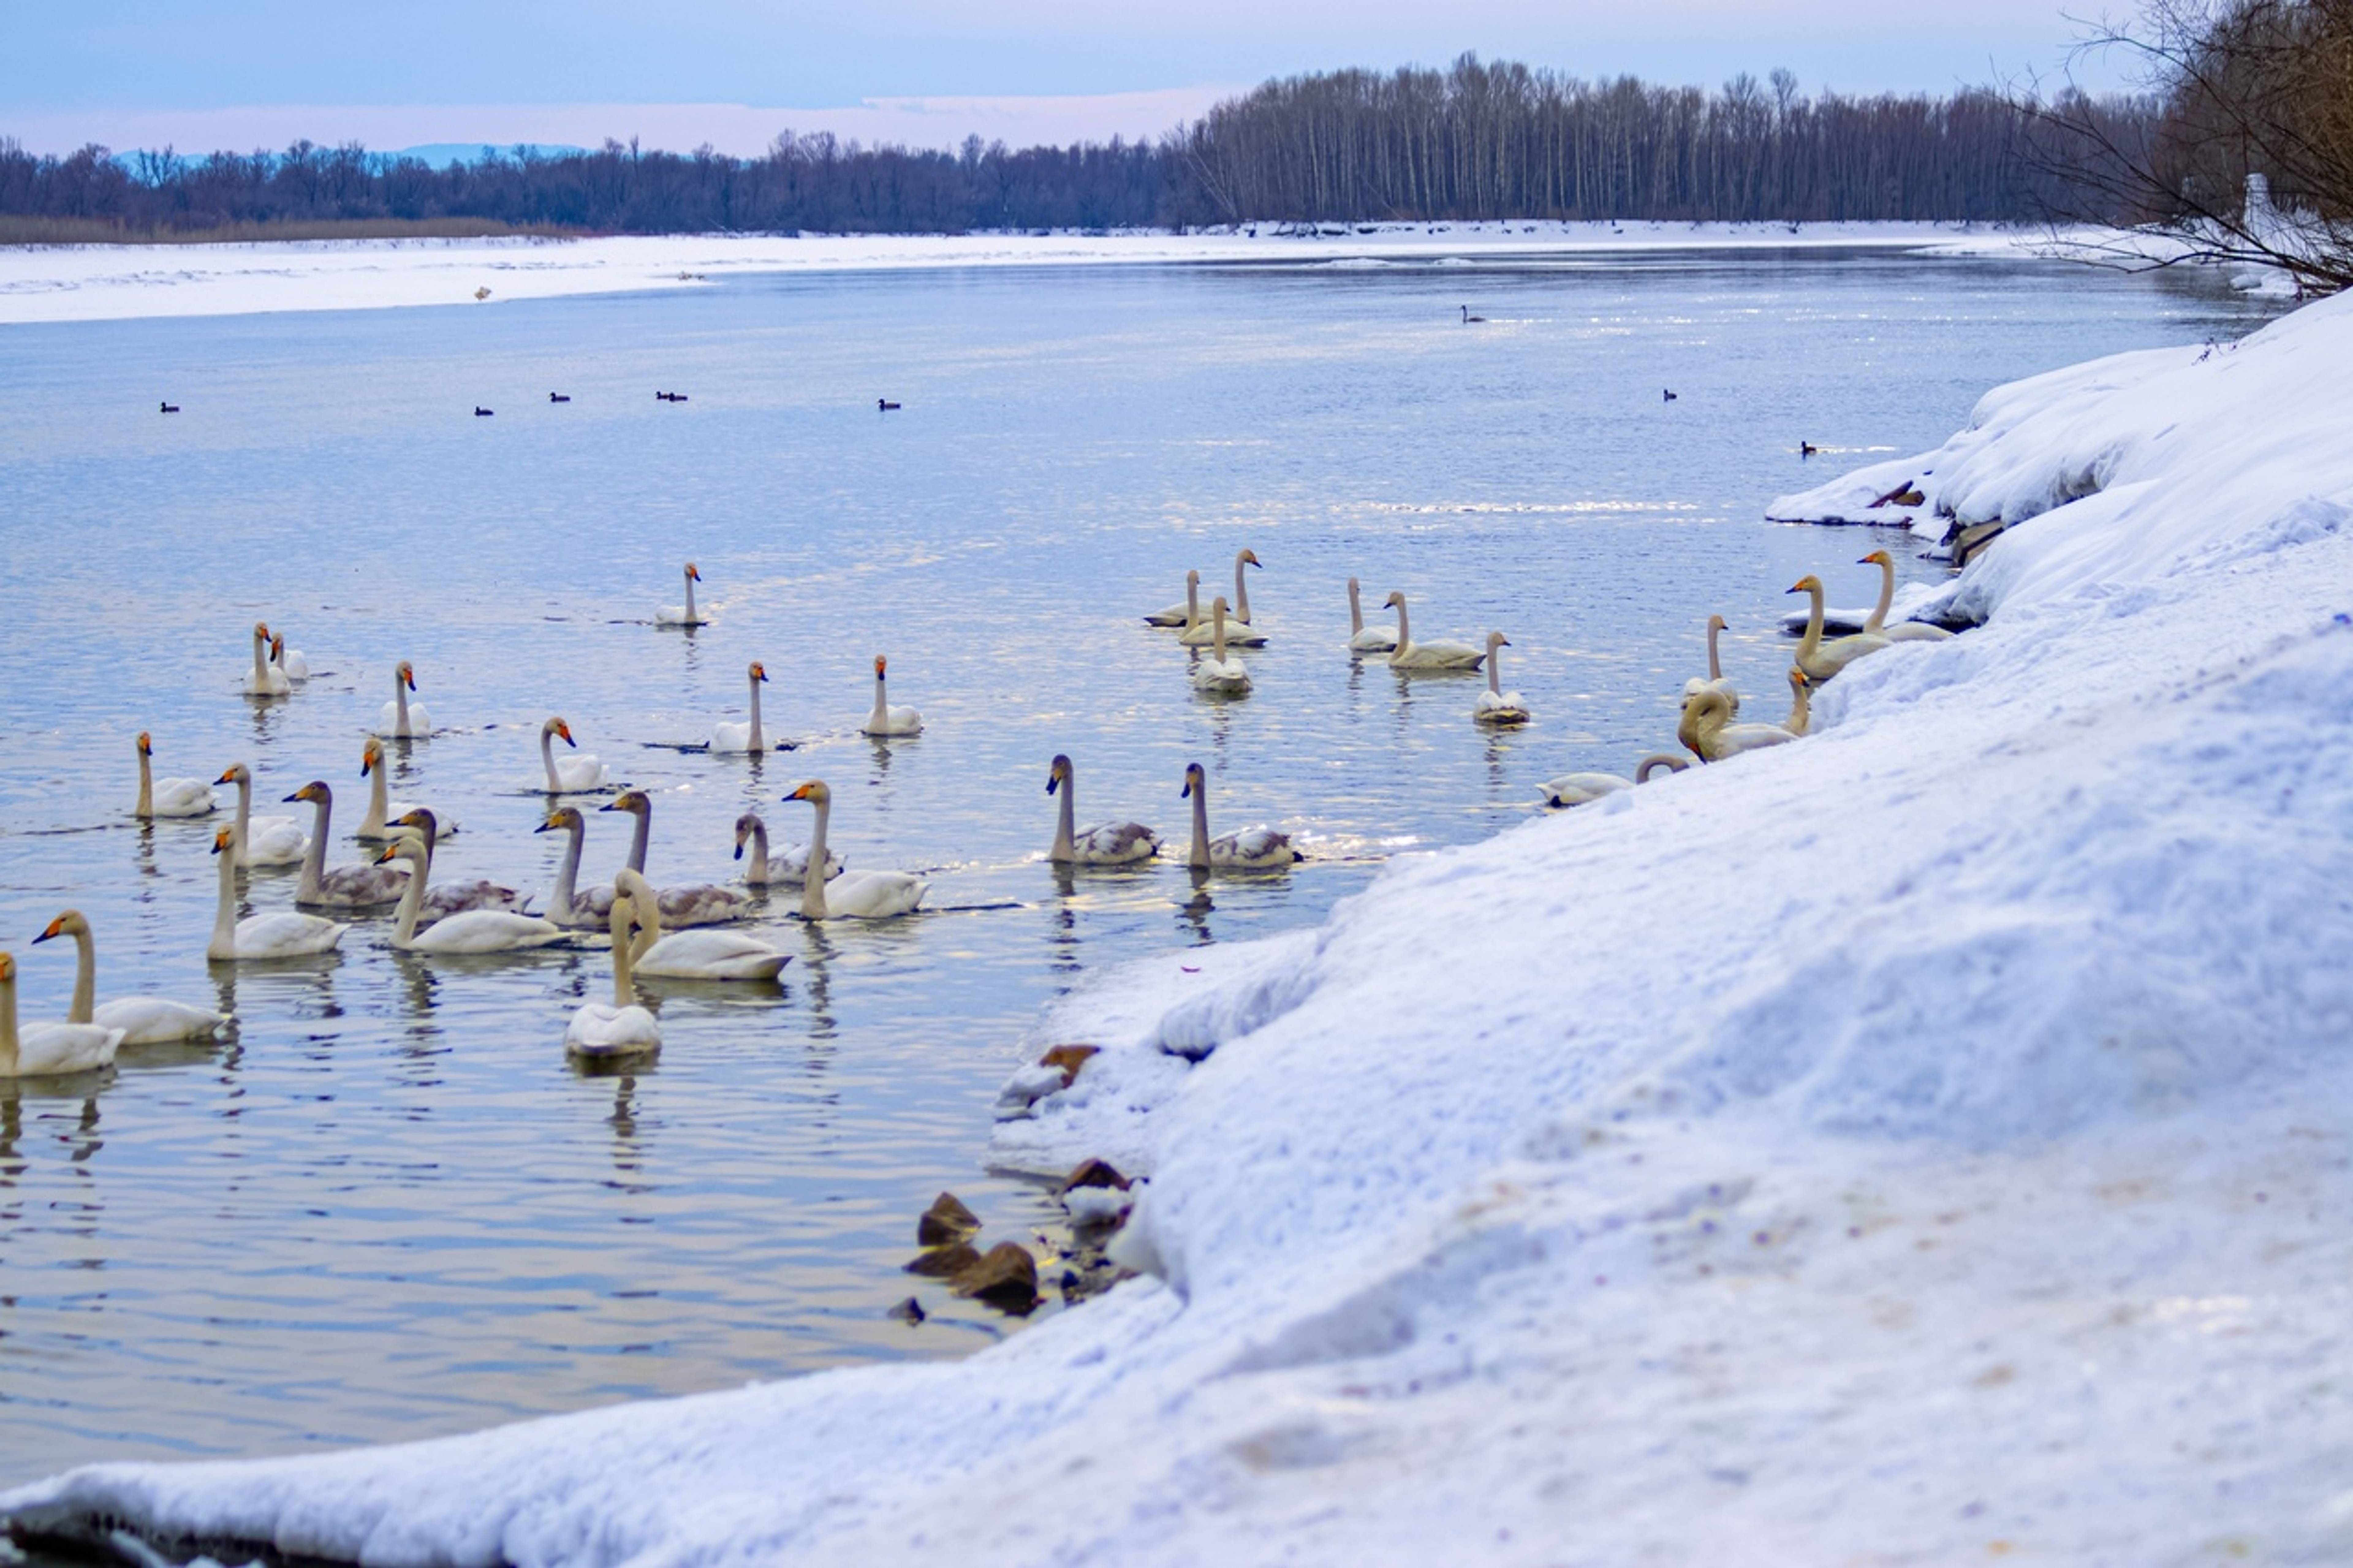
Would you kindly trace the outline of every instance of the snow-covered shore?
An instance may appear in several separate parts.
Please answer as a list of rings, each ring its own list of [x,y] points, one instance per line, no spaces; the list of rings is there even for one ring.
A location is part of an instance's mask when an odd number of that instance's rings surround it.
[[[2232,348],[2133,353],[1995,391],[1948,446],[1775,504],[1776,516],[1828,515],[1910,478],[1936,508],[2012,524],[1957,586],[1987,624],[1952,643],[1903,645],[1853,667],[1821,695],[1817,735],[1396,867],[1321,927],[1261,944],[1193,951],[1103,975],[1042,1019],[1029,1046],[1099,1044],[1072,1085],[1002,1124],[994,1159],[1052,1171],[1098,1153],[1152,1175],[1122,1247],[1151,1273],[966,1362],[860,1370],[397,1447],[252,1464],[94,1466],[0,1499],[21,1520],[122,1519],[150,1532],[377,1563],[1484,1562],[1563,1563],[2338,1563],[2353,1554],[2353,297],[2310,305]],[[1826,566],[1857,552],[1854,534],[1821,534]]]
[[[694,288],[727,275],[985,267],[1246,262],[1433,266],[1630,250],[1916,247],[1973,256],[2029,256],[2048,240],[2042,233],[1944,225],[1847,224],[1813,226],[1535,222],[1362,226],[1303,235],[1269,225],[1250,231],[982,234],[965,236],[688,236],[550,239],[386,240],[120,246],[0,247],[0,324],[404,307],[489,305],[570,295]]]

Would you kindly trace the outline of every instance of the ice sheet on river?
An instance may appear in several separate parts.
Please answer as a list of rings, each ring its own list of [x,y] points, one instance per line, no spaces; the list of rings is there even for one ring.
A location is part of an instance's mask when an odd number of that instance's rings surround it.
[[[1396,867],[1319,929],[1254,947],[1169,956],[1099,983],[1044,1019],[1032,1044],[1101,1044],[1073,1086],[1003,1124],[1001,1158],[1043,1168],[1106,1152],[1152,1173],[1126,1246],[1159,1271],[964,1363],[869,1369],[318,1459],[87,1468],[0,1500],[28,1517],[104,1514],[155,1530],[379,1563],[1498,1562],[1950,1563],[2014,1552],[2059,1563],[2353,1559],[2353,320],[2348,298],[2306,308],[2232,349],[2129,355],[1998,390],[1947,448],[1814,493],[1862,493],[1904,468],[1964,512],[2026,519],[1962,579],[1989,623],[1952,643],[1903,645],[1858,665],[1822,693],[1819,735]]]

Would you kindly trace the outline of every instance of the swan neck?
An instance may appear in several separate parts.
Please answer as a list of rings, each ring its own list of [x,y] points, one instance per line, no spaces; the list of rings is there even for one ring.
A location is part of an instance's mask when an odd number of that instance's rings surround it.
[[[1351,621],[1352,637],[1365,629],[1361,611],[1359,590],[1357,584],[1352,579],[1347,587]]]
[[[1825,620],[1824,592],[1818,584],[1808,590],[1810,605],[1808,622],[1799,644],[1799,661],[1801,665],[1817,655],[1820,648]]]
[[[395,931],[392,940],[396,947],[406,948],[412,945],[429,878],[430,858],[429,849],[421,863],[412,866],[412,874],[408,879],[396,912]]]
[[[1409,624],[1406,603],[1401,596],[1396,605],[1398,626],[1396,647],[1392,656],[1393,659],[1406,654],[1410,647]]]
[[[645,870],[649,840],[650,822],[650,804],[646,809],[633,814],[635,820],[631,847],[627,864],[629,868],[642,875]]]
[[[1250,607],[1247,591],[1246,564],[1238,556],[1235,566],[1236,595],[1234,612],[1238,619],[1247,623],[1250,618]]]
[[[227,959],[235,957],[235,894],[236,861],[243,849],[244,837],[241,825],[230,847],[216,857],[219,861],[218,889],[215,927],[208,949],[208,958]]]
[[[1500,701],[1501,696],[1499,668],[1500,664],[1500,644],[1490,647],[1487,659],[1488,689]]]
[[[94,938],[87,928],[74,932],[77,950],[76,979],[68,1017],[69,1023],[88,1025],[94,1021],[95,991],[95,968]]]
[[[1191,835],[1187,863],[1192,868],[1206,870],[1209,868],[1208,817],[1206,801],[1206,784],[1196,788],[1193,794]]]
[[[1895,579],[1894,569],[1891,560],[1880,563],[1882,577],[1881,590],[1874,608],[1867,619],[1862,629],[1866,634],[1876,634],[1883,630],[1886,617],[1891,608]]]
[[[885,677],[883,672],[878,670],[875,679],[875,690],[873,706],[869,723],[869,730],[879,731],[888,727],[888,715]]]
[[[1060,862],[1070,862],[1075,858],[1074,843],[1075,830],[1074,782],[1072,777],[1066,774],[1060,782],[1057,830],[1049,859]]]
[[[1221,604],[1213,603],[1213,657],[1218,663],[1223,664],[1228,657],[1226,631],[1226,612]]]
[[[302,862],[298,886],[298,903],[318,902],[322,893],[331,806],[329,798],[314,802],[314,827]]]
[[[638,933],[628,944],[632,963],[641,961],[647,952],[662,936],[659,894],[640,874],[625,871],[616,877],[616,908],[625,896],[632,906]]]
[[[585,826],[575,821],[566,827],[566,846],[554,881],[550,900],[554,919],[568,923],[572,918],[576,878],[582,856],[585,834]]]
[[[8,979],[0,980],[0,1078],[13,1079],[18,1075],[19,1053],[16,983],[12,974]]]
[[[755,822],[751,834],[752,838],[750,862],[746,876],[747,882],[765,884],[771,880],[768,865],[769,854],[769,842],[765,822]]]
[[[396,722],[394,726],[395,735],[405,738],[410,736],[411,727],[406,685],[396,669]]]
[[[1711,620],[1707,633],[1708,679],[1712,683],[1723,679],[1718,651],[1718,641],[1721,626]]]
[[[1793,684],[1791,715],[1785,727],[1794,735],[1802,737],[1807,734],[1810,724],[1810,686],[1803,684]]]
[[[1687,765],[1683,759],[1666,753],[1653,753],[1643,757],[1636,768],[1635,780],[1638,784],[1647,783],[1653,773],[1662,770],[1671,773],[1683,771]]]
[[[268,667],[264,639],[258,633],[253,638],[253,657],[255,682],[259,689],[266,693],[268,689]]]
[[[552,747],[554,731],[543,725],[540,741],[544,773],[549,793],[561,793],[561,784],[556,772]]]
[[[617,897],[610,913],[610,929],[614,971],[614,1005],[617,1010],[634,1005],[631,993],[632,973],[635,958],[629,940],[629,912],[635,900]]]
[[[139,750],[139,788],[134,815],[142,818],[153,816],[152,762],[149,752],[143,747]]]
[[[386,781],[387,763],[380,752],[375,766],[370,770],[371,786],[369,807],[363,823],[363,837],[381,835],[386,826],[388,816],[388,788]]]
[[[761,753],[765,752],[761,708],[761,682],[755,679],[750,681],[750,721],[747,749],[751,753]]]
[[[808,852],[807,869],[804,879],[801,911],[806,920],[822,920],[828,917],[825,868],[828,859],[829,800],[814,801],[815,819]]]
[[[695,580],[691,573],[684,574],[684,621],[692,625],[697,619],[695,595]]]

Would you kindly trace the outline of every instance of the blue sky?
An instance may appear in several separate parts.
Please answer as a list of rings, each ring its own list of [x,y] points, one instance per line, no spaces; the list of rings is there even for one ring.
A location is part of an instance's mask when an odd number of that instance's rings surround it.
[[[763,111],[839,109],[887,99],[1085,100],[1070,123],[1152,132],[1198,100],[1279,74],[1343,65],[1442,64],[1466,49],[1595,75],[1631,72],[1673,82],[1715,83],[1736,71],[1792,68],[1808,88],[1942,89],[2059,62],[2073,30],[2055,0],[1976,0],[1968,5],[1897,0],[1189,0],[1175,6],[1077,0],[1004,0],[985,8],[944,0],[388,0],[371,5],[339,0],[115,0],[95,6],[15,2],[0,6],[0,128],[34,146],[65,136],[125,144],[184,125],[183,148],[248,128],[258,138],[303,119],[251,112],[292,107],[331,122],[340,109],[407,111],[343,117],[362,132],[322,123],[308,132],[322,141],[581,140],[580,125],[649,119],[666,143],[692,133],[692,115],[628,114],[616,106],[751,106]],[[751,134],[749,127],[712,135],[723,145]],[[649,127],[611,124],[599,132],[624,136]]]

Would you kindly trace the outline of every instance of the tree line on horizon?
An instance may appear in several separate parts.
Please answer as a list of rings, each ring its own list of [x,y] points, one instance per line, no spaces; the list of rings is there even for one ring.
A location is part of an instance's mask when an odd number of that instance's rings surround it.
[[[1319,72],[1266,83],[1157,140],[1012,149],[971,139],[954,153],[783,133],[761,157],[650,151],[616,142],[580,154],[548,156],[524,149],[438,167],[350,145],[187,157],[167,151],[120,158],[95,145],[63,157],[33,155],[0,139],[0,216],[63,221],[139,236],[359,221],[421,223],[453,220],[569,233],[784,232],[914,233],[1409,220],[2033,221],[2084,199],[2062,167],[2029,153],[2041,106],[1986,89],[1944,95],[1802,93],[1786,70],[1760,82],[1744,73],[1713,92],[1620,78],[1604,82],[1465,55],[1450,68]],[[2152,137],[2162,106],[2146,96],[2078,103],[2127,143]]]

